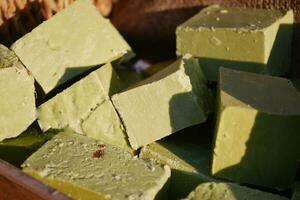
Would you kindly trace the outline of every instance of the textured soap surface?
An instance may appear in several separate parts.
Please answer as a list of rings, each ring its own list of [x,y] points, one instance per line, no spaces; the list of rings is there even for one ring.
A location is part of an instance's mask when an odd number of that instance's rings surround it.
[[[125,91],[114,95],[112,98],[113,103],[123,121],[131,146],[135,149],[153,142],[184,128],[204,122],[207,118],[209,99],[209,92],[206,86],[206,81],[203,75],[200,67],[195,59],[188,57],[176,61],[168,67]]]
[[[46,93],[69,80],[93,67],[121,57],[126,54],[130,57],[131,49],[126,42],[109,21],[100,15],[90,1],[86,0],[78,0],[71,5],[40,25],[32,31],[17,41],[12,47],[13,50],[18,56],[22,62],[33,75],[44,91]]]
[[[258,73],[276,75],[282,75],[288,72],[290,67],[291,47],[293,31],[293,11],[269,10],[245,8],[225,8],[217,6],[210,6],[199,13],[178,27],[176,31],[177,37],[177,54],[183,55],[188,53],[198,58],[208,79],[215,81],[218,79],[218,70],[220,66]]]
[[[195,190],[190,193],[188,197],[183,200],[239,200],[288,200],[288,198],[283,197],[260,191],[241,186],[235,184],[225,183],[216,183],[210,182],[212,183],[204,183],[199,185]]]
[[[207,129],[212,129],[205,124],[205,126],[196,126],[185,129],[175,134],[156,142],[150,144],[142,148],[140,154],[140,158],[153,161],[170,166],[172,171],[171,180],[169,199],[178,199],[186,197],[195,187],[201,183],[214,180],[213,179],[210,172],[211,160],[212,151],[211,153],[211,132]]]
[[[167,182],[170,176],[170,168],[167,166],[159,165],[141,160],[120,148],[77,134],[66,131],[57,134],[53,139],[48,142],[30,157],[23,165],[23,170],[27,173],[37,178],[43,182],[67,194],[74,199],[84,199],[88,200],[101,199],[116,199],[120,200],[126,199],[130,200],[147,199],[154,199]]]
[[[8,49],[4,46],[0,44],[0,96],[1,94],[0,103],[0,141],[9,138],[15,137],[19,135],[29,127],[36,118],[35,100],[35,96],[34,79],[24,67],[13,52]]]
[[[287,188],[292,185],[296,174],[298,163],[299,154],[298,145],[300,141],[300,135],[298,134],[300,130],[300,95],[289,80],[281,78],[255,74],[221,68],[220,73],[220,83],[218,115],[216,130],[213,158],[212,172],[215,176],[231,180],[242,183],[247,183],[274,188]]]
[[[49,138],[50,134],[43,134],[38,128],[32,127],[30,127],[20,135],[18,137],[14,138],[6,139],[1,142],[0,143],[0,158],[18,167],[35,151],[46,142],[47,139]]]
[[[67,128],[74,130],[76,132],[92,137],[96,139],[100,139],[111,144],[123,147],[127,147],[127,139],[122,124],[110,100],[110,96],[120,90],[122,84],[115,72],[111,64],[106,64],[88,75],[51,99],[43,104],[38,109],[38,121],[41,128],[44,132],[50,129],[56,129],[61,130]]]

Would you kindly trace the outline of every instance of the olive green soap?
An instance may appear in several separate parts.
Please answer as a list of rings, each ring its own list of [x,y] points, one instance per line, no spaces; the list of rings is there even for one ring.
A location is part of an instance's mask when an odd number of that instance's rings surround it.
[[[12,49],[15,52],[22,62],[33,75],[46,94],[56,87],[64,83],[78,75],[83,73],[95,66],[108,62],[121,57],[125,55],[126,57],[131,56],[131,49],[127,43],[109,21],[108,19],[103,18],[89,0],[76,0],[74,3],[37,27],[13,44]]]
[[[198,57],[204,72],[208,80],[216,81],[218,78],[218,70],[220,66],[240,70],[258,73],[274,75],[282,75],[288,72],[290,67],[291,47],[293,31],[293,11],[270,10],[247,8],[225,8],[215,5],[204,9],[184,23],[177,27],[176,33],[177,37],[177,54],[182,55],[188,53],[196,57]]]
[[[34,79],[24,67],[13,52],[8,49],[4,46],[0,44],[0,141],[4,140],[4,139],[16,137],[26,130],[36,119],[35,96]]]
[[[34,127],[30,127],[20,135],[18,137],[14,138],[6,139],[0,142],[0,158],[18,167],[35,151],[41,146],[45,143],[49,136],[49,134],[44,134],[38,129]]]
[[[211,182],[209,183],[204,183],[199,185],[195,190],[191,192],[187,198],[183,199],[184,200],[287,200],[289,199],[281,196],[268,193],[238,185],[229,183],[215,183]]]
[[[187,196],[195,187],[201,183],[214,180],[213,179],[210,174],[211,152],[211,141],[209,135],[202,133],[206,130],[193,127],[182,130],[180,133],[177,133],[161,140],[147,145],[141,149],[140,158],[153,161],[170,166],[172,172],[170,188],[169,199],[179,199]]]
[[[148,162],[141,160],[122,149],[79,134],[72,133],[68,131],[59,133],[55,136],[30,157],[23,164],[23,171],[35,177],[45,183],[68,195],[73,199],[77,200],[81,199],[90,200],[103,199],[126,200],[141,200],[139,199],[151,200],[167,192],[167,185],[170,174],[170,169],[168,166],[158,165],[152,162]]]
[[[120,90],[122,84],[115,72],[111,64],[106,64],[88,75],[43,104],[38,109],[38,122],[41,128],[44,132],[50,129],[54,129],[59,130],[67,128],[74,130],[76,132],[122,147],[127,147],[127,139],[120,120],[110,100],[110,96]]]
[[[186,127],[201,123],[205,121],[207,117],[209,92],[206,86],[206,81],[198,64],[197,60],[187,56],[177,60],[168,67],[134,86],[120,93],[113,95],[112,99],[113,103],[119,114],[125,127],[132,148],[136,149],[160,139]]]
[[[216,126],[213,157],[212,172],[215,176],[242,183],[246,183],[273,188],[286,188],[291,187],[296,176],[300,149],[298,147],[300,140],[300,94],[289,80],[281,78],[221,68],[220,72],[218,118]]]

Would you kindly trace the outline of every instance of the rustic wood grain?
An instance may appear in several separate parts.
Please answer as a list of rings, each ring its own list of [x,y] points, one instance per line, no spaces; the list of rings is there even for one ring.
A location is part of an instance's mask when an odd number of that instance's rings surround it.
[[[42,183],[29,176],[25,174],[20,170],[16,168],[4,161],[0,159],[0,200],[70,200],[70,198],[55,190],[42,184]]]

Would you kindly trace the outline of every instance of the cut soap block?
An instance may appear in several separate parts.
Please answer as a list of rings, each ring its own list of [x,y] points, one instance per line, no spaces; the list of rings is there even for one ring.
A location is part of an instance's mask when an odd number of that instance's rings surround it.
[[[257,190],[252,189],[234,184],[228,183],[216,183],[210,182],[212,183],[205,183],[201,184],[193,191],[192,191],[188,197],[183,200],[287,200],[289,199],[281,196],[268,193]]]
[[[108,143],[123,147],[128,147],[126,135],[120,120],[110,100],[110,96],[120,90],[122,84],[115,72],[111,64],[106,64],[88,75],[51,99],[43,104],[38,109],[38,122],[41,128],[44,132],[50,129],[59,129],[59,130],[67,128],[71,129],[78,133],[84,134],[93,138],[102,140]]]
[[[207,126],[195,126],[183,130],[175,134],[161,140],[148,145],[142,148],[140,154],[140,158],[153,161],[170,166],[172,171],[170,188],[169,199],[179,199],[187,196],[190,192],[192,190],[201,183],[211,181],[214,179],[210,176],[211,154],[211,138],[210,136],[211,132],[207,131]]]
[[[177,54],[183,55],[188,53],[198,58],[205,74],[208,80],[216,81],[218,78],[218,70],[220,66],[237,69],[245,71],[274,75],[282,75],[288,72],[290,67],[291,47],[293,31],[293,11],[270,10],[246,8],[225,8],[215,5],[202,10],[202,11],[178,27],[176,31],[177,39]]]
[[[206,81],[198,64],[197,60],[186,56],[185,58],[179,59],[168,67],[136,85],[121,93],[115,94],[112,98],[113,103],[123,121],[131,146],[135,149],[153,142],[171,134],[186,127],[201,123],[206,120],[208,111],[208,99],[210,94],[206,86]]]
[[[65,9],[61,11],[54,16],[37,27],[31,32],[26,35],[13,44],[12,48],[22,62],[33,75],[46,94],[56,87],[79,75],[95,66],[108,62],[121,57],[126,54],[127,57],[132,55],[130,47],[109,21],[101,16],[89,0],[77,0]]]
[[[36,152],[23,164],[23,171],[35,177],[44,183],[51,186],[75,199],[93,200],[98,199],[130,200],[139,199],[151,200],[160,195],[164,194],[170,174],[170,167],[160,165],[150,162],[146,162],[137,158],[120,148],[74,133],[66,131],[59,133]]]
[[[30,127],[20,135],[18,137],[4,140],[0,143],[0,158],[18,167],[35,151],[41,146],[45,143],[49,136],[49,134],[45,134],[41,133],[41,131],[34,127]]]
[[[212,172],[215,176],[231,180],[242,183],[246,183],[273,188],[287,188],[292,186],[297,170],[299,157],[300,129],[300,95],[289,80],[281,78],[250,73],[221,68],[220,75],[218,118],[215,139]]]
[[[26,130],[36,119],[35,96],[34,79],[24,67],[13,52],[9,50],[4,46],[0,44],[0,95],[1,93],[0,102],[0,141],[4,140],[4,139],[16,137]]]

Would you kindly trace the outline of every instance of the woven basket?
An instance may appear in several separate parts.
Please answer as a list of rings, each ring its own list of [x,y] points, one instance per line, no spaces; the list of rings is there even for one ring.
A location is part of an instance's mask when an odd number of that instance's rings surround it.
[[[0,0],[0,12],[1,16],[0,21],[0,43],[1,43],[9,47],[14,41],[33,29],[43,21],[50,18],[56,13],[71,4],[75,0]],[[112,0],[91,0],[99,11],[103,16],[108,16],[111,11],[112,5]]]

